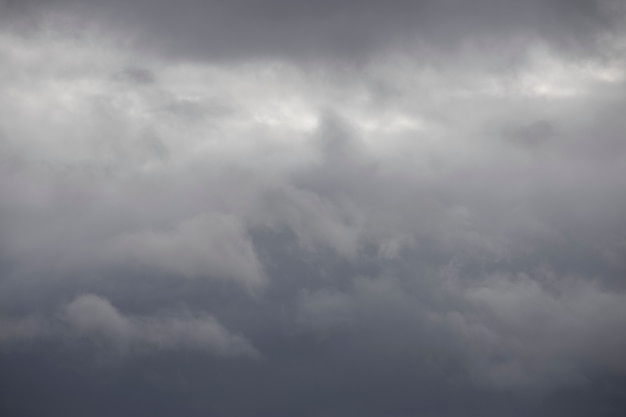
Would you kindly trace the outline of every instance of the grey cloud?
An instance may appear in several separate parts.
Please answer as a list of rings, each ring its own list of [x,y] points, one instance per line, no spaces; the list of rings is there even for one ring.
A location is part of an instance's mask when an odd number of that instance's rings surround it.
[[[119,74],[119,79],[142,85],[149,85],[155,83],[155,78],[153,73],[148,70],[144,68],[136,67],[131,67],[126,69]]]
[[[539,146],[544,142],[549,140],[555,136],[557,131],[553,124],[545,120],[540,120],[513,130],[510,134],[504,136],[511,137],[521,145],[532,148],[533,147]]]
[[[616,372],[624,366],[621,354],[625,341],[618,330],[626,318],[624,308],[624,295],[612,293],[583,280],[557,276],[551,271],[538,272],[535,276],[508,276],[498,274],[467,284],[445,267],[430,276],[421,274],[422,284],[417,285],[410,280],[418,277],[395,278],[387,276],[354,279],[347,291],[325,289],[300,292],[298,321],[304,326],[310,328],[323,339],[359,329],[354,337],[362,340],[362,349],[374,351],[376,356],[394,355],[407,363],[418,357],[427,361],[420,365],[421,372],[446,372],[446,368],[436,362],[438,355],[445,355],[447,360],[457,364],[456,377],[465,378],[469,376],[482,385],[508,389],[553,389],[557,386],[584,384],[588,367]]]
[[[100,334],[105,337],[114,340],[125,340],[129,338],[131,333],[131,324],[129,320],[121,315],[108,301],[92,295],[84,295],[71,302],[66,308],[65,315],[67,321],[81,333],[90,334]]]
[[[124,315],[106,299],[92,294],[83,294],[59,309],[55,317],[32,316],[24,318],[2,319],[1,326],[0,341],[4,347],[15,349],[21,345],[45,341],[59,342],[64,345],[79,344],[83,341],[88,341],[108,352],[113,351],[121,354],[186,349],[201,351],[222,356],[244,356],[257,358],[261,355],[243,336],[229,332],[215,318],[208,315],[191,314],[187,311],[173,315],[157,316],[140,316]]]
[[[617,331],[624,318],[624,295],[610,292],[597,287],[597,284],[574,278],[556,278],[548,272],[548,279],[552,281],[547,287],[541,285],[542,277],[530,277],[522,275],[517,277],[490,277],[483,287],[471,289],[466,295],[470,301],[489,311],[499,323],[497,327],[503,332],[502,342],[507,343],[521,343],[516,349],[523,349],[520,355],[520,362],[524,362],[542,356],[554,366],[563,362],[571,367],[581,363],[592,363],[614,370],[623,368],[624,364],[621,352],[626,342]],[[532,370],[533,366],[527,362],[519,368]],[[506,332],[512,332],[515,336],[507,336]]]
[[[103,24],[99,29],[76,27],[79,37],[46,25],[26,35],[12,28],[0,31],[0,341],[0,408],[8,414],[91,415],[96,407],[105,415],[492,415],[623,415],[626,374],[623,356],[625,241],[624,52],[619,35],[594,51],[590,43],[615,29],[597,2],[478,2],[457,16],[461,3],[311,3],[301,7],[270,1],[255,4],[196,3],[176,13],[172,2],[83,4],[73,11]],[[129,32],[113,30],[115,24],[135,29],[161,46],[167,42],[181,54],[140,50],[124,40]],[[348,60],[387,51],[387,60],[364,60],[347,70],[331,58],[349,46]],[[440,63],[396,40],[417,35]],[[491,64],[518,54],[515,43],[527,53],[506,73]],[[68,2],[49,6],[70,22]],[[212,32],[240,37],[203,42]],[[469,48],[453,51],[465,32]],[[101,361],[104,352],[132,353]],[[481,54],[479,39],[497,47]],[[425,24],[412,29],[402,24],[404,18]],[[200,25],[204,10],[216,11]],[[187,33],[173,34],[184,22]],[[109,12],[118,23],[104,22]],[[312,67],[300,65],[305,54]]]
[[[111,247],[112,257],[135,261],[164,270],[189,277],[208,276],[223,276],[238,281],[251,288],[264,283],[263,271],[254,250],[239,220],[230,216],[217,213],[204,215],[184,221],[172,231],[147,231],[124,235],[116,238]]]
[[[207,316],[180,315],[180,317],[148,318],[123,316],[108,300],[92,295],[83,295],[78,297],[65,307],[62,317],[69,325],[71,330],[77,332],[78,336],[100,338],[116,347],[126,350],[156,349],[160,350],[183,349],[195,349],[204,350],[226,356],[237,356],[241,355],[255,357],[261,354],[242,336],[231,333],[220,325],[214,318]]]
[[[66,16],[73,13],[79,22],[85,19],[106,24],[138,39],[140,43],[174,55],[203,59],[237,59],[279,57],[313,62],[321,57],[343,60],[365,60],[373,53],[396,48],[400,45],[407,51],[419,50],[422,56],[430,54],[435,57],[445,50],[459,51],[475,41],[507,55],[506,61],[516,61],[523,54],[528,38],[546,42],[562,50],[584,55],[601,53],[597,46],[603,35],[619,28],[623,21],[623,6],[619,1],[601,0],[562,1],[558,0],[524,2],[483,0],[468,4],[459,0],[431,1],[302,1],[268,0],[260,1],[208,1],[186,0],[175,4],[168,1],[121,1],[98,2],[62,0],[51,2],[30,1],[31,10],[42,9]]]
[[[14,342],[19,342],[24,340],[28,340],[39,337],[43,331],[45,331],[41,321],[36,318],[31,316],[32,317],[18,318],[0,318],[0,343],[10,344]]]

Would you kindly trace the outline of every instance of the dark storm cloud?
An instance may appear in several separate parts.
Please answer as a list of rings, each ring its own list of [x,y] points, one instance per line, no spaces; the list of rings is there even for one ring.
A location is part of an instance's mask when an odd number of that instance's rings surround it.
[[[0,415],[66,415],[411,416],[586,416],[622,416],[626,407],[626,245],[625,46],[619,2],[554,1],[332,2],[267,1],[97,2],[35,1],[6,4],[0,43]]]
[[[4,8],[26,15],[42,10],[64,14],[73,13],[78,21],[65,20],[65,25],[84,24],[85,20],[103,23],[138,39],[140,43],[174,55],[199,59],[219,59],[284,58],[302,60],[314,64],[321,57],[345,61],[360,60],[374,53],[398,49],[419,54],[423,59],[462,50],[478,41],[481,54],[490,49],[507,54],[510,61],[519,60],[529,39],[544,42],[562,51],[585,55],[602,53],[596,49],[602,35],[620,27],[623,23],[623,3],[612,0],[551,0],[511,1],[481,0],[468,3],[460,0],[429,1],[372,1],[245,0],[225,1],[221,0],[145,1],[138,0],[101,2],[68,0],[44,1],[31,0],[22,7],[10,2]]]

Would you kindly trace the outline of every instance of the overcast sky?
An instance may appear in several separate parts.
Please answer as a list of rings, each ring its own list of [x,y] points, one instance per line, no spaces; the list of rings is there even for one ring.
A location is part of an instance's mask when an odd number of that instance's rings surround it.
[[[0,0],[0,415],[61,417],[216,416],[225,417],[626,416],[626,3],[621,0],[174,0]]]

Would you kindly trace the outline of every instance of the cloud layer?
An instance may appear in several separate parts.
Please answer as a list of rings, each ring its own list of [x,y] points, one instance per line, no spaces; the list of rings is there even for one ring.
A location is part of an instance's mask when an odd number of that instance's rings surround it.
[[[626,286],[626,123],[626,39],[622,4],[609,1],[452,2],[229,2],[55,2],[4,3],[0,41],[0,367],[0,408],[8,414],[101,415],[422,415],[622,415],[626,405]]]

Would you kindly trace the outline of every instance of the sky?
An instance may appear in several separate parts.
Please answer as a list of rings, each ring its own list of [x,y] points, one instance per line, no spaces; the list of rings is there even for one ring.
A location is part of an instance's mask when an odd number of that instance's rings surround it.
[[[622,416],[626,415],[626,5],[622,0],[306,0],[0,0],[0,416],[95,417],[181,416],[292,417]]]

